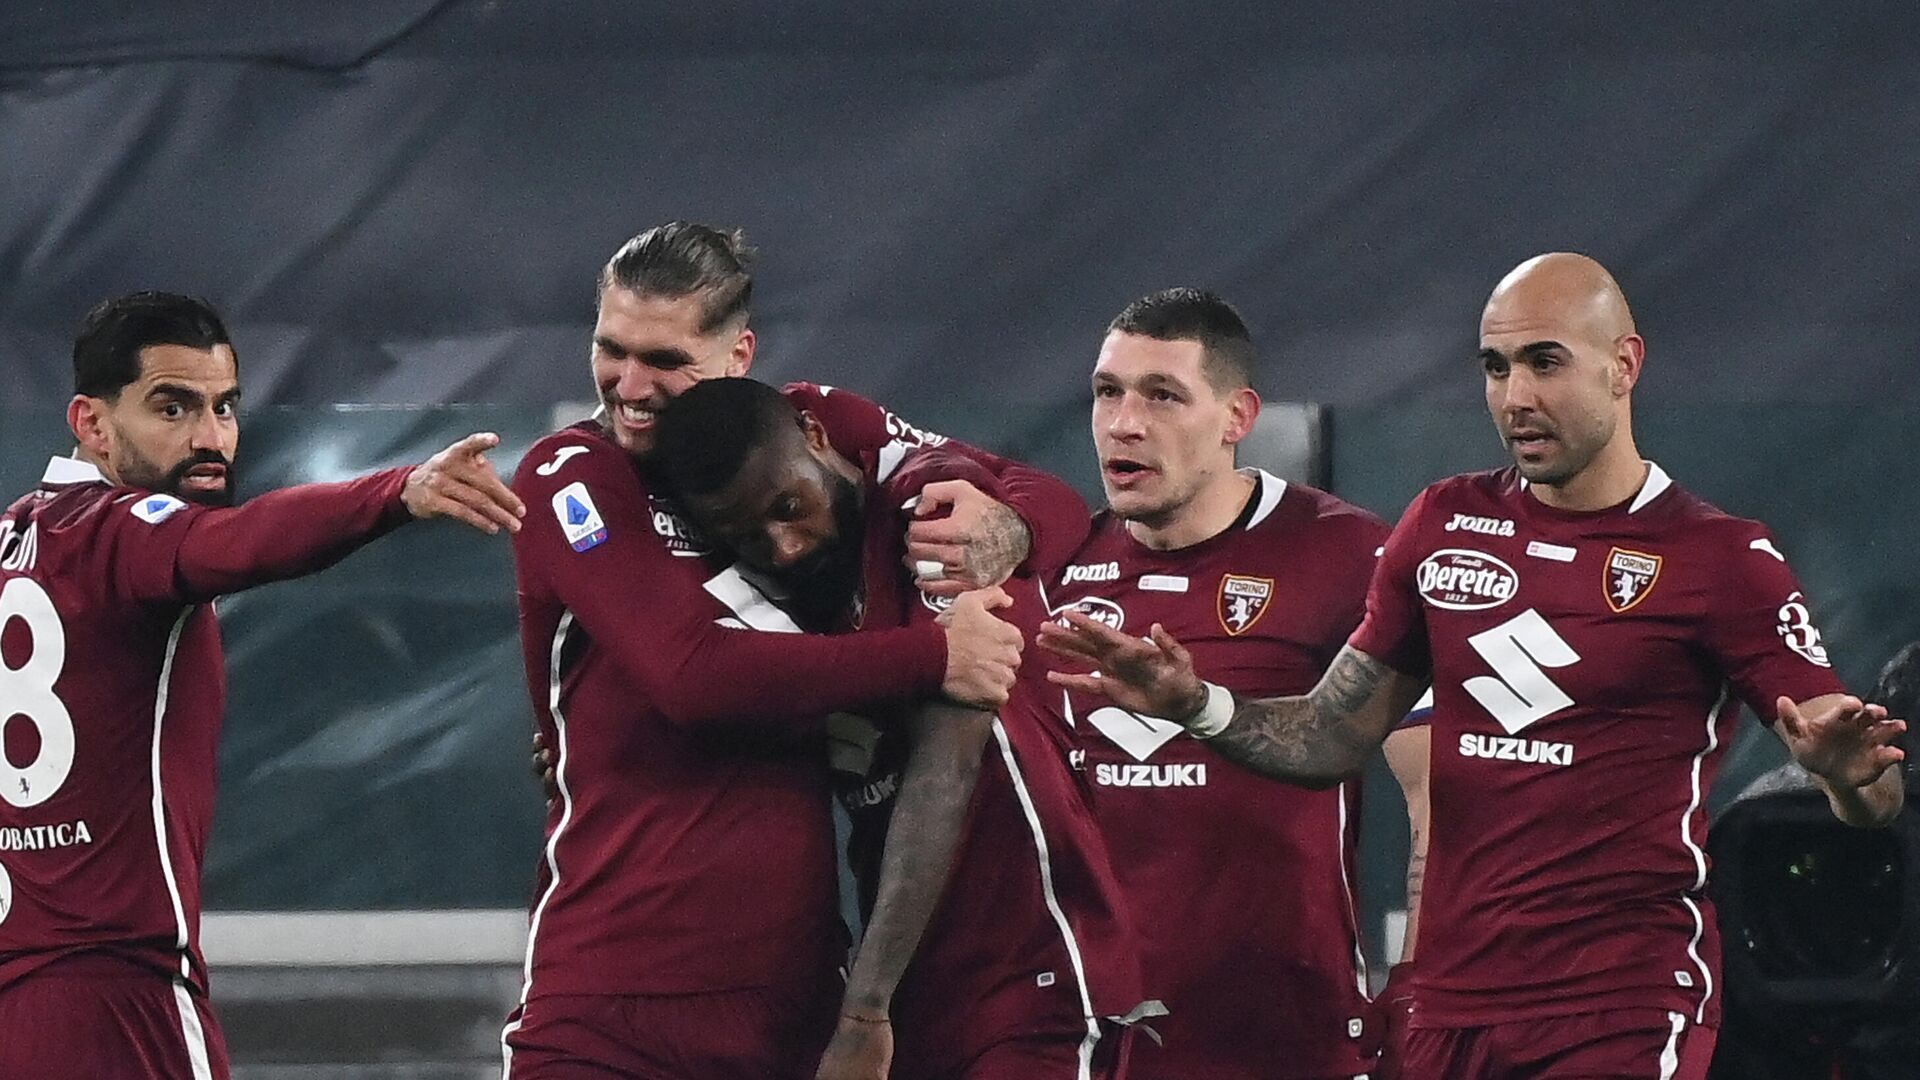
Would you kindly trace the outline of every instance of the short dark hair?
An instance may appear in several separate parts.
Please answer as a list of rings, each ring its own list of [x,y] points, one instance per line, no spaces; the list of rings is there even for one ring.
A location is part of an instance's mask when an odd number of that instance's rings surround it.
[[[1108,326],[1108,332],[1116,331],[1166,341],[1195,341],[1202,345],[1204,369],[1210,381],[1219,389],[1233,390],[1252,386],[1255,357],[1250,331],[1235,308],[1215,293],[1187,287],[1175,287],[1149,294],[1130,303]]]
[[[178,345],[203,350],[232,343],[222,319],[207,302],[190,296],[157,291],[141,291],[102,301],[86,315],[73,344],[74,389],[76,394],[112,400],[141,375],[140,351],[153,345]]]
[[[740,228],[722,229],[698,223],[672,221],[646,230],[627,241],[605,264],[599,278],[600,293],[615,285],[642,295],[673,299],[698,294],[704,302],[700,333],[710,333],[735,319],[746,320],[750,315],[752,284],[751,267],[757,254]]]
[[[670,400],[658,416],[653,454],[649,459],[677,495],[698,496],[716,492],[733,482],[752,453],[772,443],[784,429],[799,430],[799,410],[779,390],[755,380],[738,377],[704,379]]]

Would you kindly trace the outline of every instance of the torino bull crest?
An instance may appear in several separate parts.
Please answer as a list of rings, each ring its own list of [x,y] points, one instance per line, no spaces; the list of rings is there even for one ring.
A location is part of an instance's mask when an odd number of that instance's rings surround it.
[[[1611,610],[1615,613],[1623,613],[1639,604],[1651,591],[1659,576],[1663,560],[1661,556],[1632,551],[1616,547],[1611,549],[1606,567],[1605,592]]]
[[[1269,606],[1274,584],[1272,579],[1228,574],[1223,576],[1220,589],[1218,608],[1222,626],[1230,636],[1237,636],[1246,632],[1259,620]]]

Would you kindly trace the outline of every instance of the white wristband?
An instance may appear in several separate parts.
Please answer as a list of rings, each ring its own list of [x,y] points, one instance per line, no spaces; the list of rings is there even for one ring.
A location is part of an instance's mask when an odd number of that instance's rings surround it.
[[[1207,690],[1206,703],[1198,713],[1183,724],[1190,735],[1199,739],[1207,739],[1218,735],[1226,729],[1234,717],[1235,703],[1231,692],[1217,684],[1209,682],[1203,684]]]

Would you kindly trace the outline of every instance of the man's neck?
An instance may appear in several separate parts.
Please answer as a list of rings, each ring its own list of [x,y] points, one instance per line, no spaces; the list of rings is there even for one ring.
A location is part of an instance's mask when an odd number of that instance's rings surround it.
[[[1643,487],[1649,474],[1649,466],[1642,460],[1630,435],[1625,435],[1612,443],[1584,469],[1561,485],[1534,484],[1529,488],[1539,502],[1557,509],[1580,512],[1602,510],[1624,503]]]
[[[74,459],[94,466],[109,483],[119,487],[120,482],[116,474],[105,461],[95,456],[84,448],[76,448],[72,455]]]
[[[1232,470],[1210,482],[1193,500],[1171,513],[1164,521],[1131,520],[1125,523],[1129,534],[1146,548],[1164,551],[1185,548],[1212,538],[1227,529],[1241,514],[1258,483],[1256,476]]]

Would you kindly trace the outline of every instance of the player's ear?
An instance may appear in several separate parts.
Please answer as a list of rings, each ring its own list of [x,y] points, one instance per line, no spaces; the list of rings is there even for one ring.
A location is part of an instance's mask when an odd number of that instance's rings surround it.
[[[67,417],[70,429],[81,449],[97,460],[107,460],[112,443],[111,426],[108,420],[109,403],[100,398],[77,394],[69,402]]]
[[[1222,440],[1228,445],[1236,445],[1251,433],[1260,412],[1262,403],[1257,392],[1249,387],[1241,387],[1231,392],[1228,399],[1228,424]]]
[[[1612,368],[1611,387],[1615,397],[1626,396],[1636,386],[1644,365],[1645,342],[1638,334],[1628,334],[1618,340]]]
[[[745,376],[750,368],[754,358],[757,341],[755,334],[750,328],[742,327],[731,348],[728,365],[725,372],[728,377],[738,377]]]
[[[808,449],[817,457],[829,451],[831,444],[823,424],[819,420],[812,411],[802,410],[798,413],[802,432],[807,441]]]

